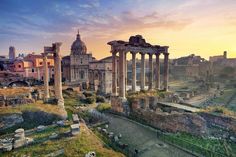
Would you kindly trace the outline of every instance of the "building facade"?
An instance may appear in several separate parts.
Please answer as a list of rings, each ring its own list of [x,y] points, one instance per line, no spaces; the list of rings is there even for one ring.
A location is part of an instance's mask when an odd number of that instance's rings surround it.
[[[112,71],[112,64],[111,59],[110,57],[99,60],[96,60],[92,55],[92,54],[87,52],[87,48],[85,44],[81,39],[81,37],[79,31],[78,32],[76,38],[76,40],[72,43],[71,48],[71,52],[69,56],[67,56],[63,57],[62,62],[62,73],[63,79],[66,83],[66,84],[80,87],[81,90],[92,89],[90,90],[98,91],[98,90],[102,93],[111,93]]]
[[[43,57],[42,55],[31,53],[33,54],[29,54],[21,60],[15,60],[13,66],[12,72],[18,74],[23,77],[32,78],[43,81],[44,72],[43,63]],[[54,63],[53,56],[49,56],[47,62],[49,69],[49,73],[50,79],[54,77]]]

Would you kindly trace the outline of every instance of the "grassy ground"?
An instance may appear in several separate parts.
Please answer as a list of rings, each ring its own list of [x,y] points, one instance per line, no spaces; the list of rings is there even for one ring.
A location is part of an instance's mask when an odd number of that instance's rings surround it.
[[[19,95],[26,93],[29,93],[30,89],[31,88],[25,87],[21,87],[17,88],[10,88],[2,89],[1,87],[0,91],[0,95],[8,96],[12,96]]]
[[[54,151],[56,151],[60,149],[64,149],[65,154],[62,156],[75,157],[84,157],[87,152],[91,151],[95,151],[97,156],[100,157],[121,157],[125,156],[108,148],[105,148],[99,138],[98,138],[83,124],[81,124],[81,130],[80,134],[72,138],[64,138],[57,140],[48,141],[41,144],[37,144],[13,151],[9,153],[4,154],[4,156],[21,156],[25,155],[30,156],[36,156],[34,155],[44,156]],[[46,132],[39,133],[36,135],[34,135],[36,138],[46,136],[52,132],[57,131],[55,127],[54,129],[50,129],[45,131]]]
[[[194,136],[187,134],[182,133],[180,134],[170,134],[165,136],[164,139],[176,144],[189,150],[191,150],[200,154],[202,154],[206,156],[212,156],[210,155],[217,156],[236,156],[236,144],[234,143],[227,142],[222,140],[205,138]]]
[[[55,115],[59,115],[64,111],[61,108],[56,105],[44,104],[43,101],[37,101],[36,103],[32,104],[19,105],[15,107],[5,107],[0,110],[0,115],[2,114],[19,113],[23,112],[24,111],[43,111],[48,113],[57,114]]]
[[[51,140],[22,148],[2,155],[0,153],[0,156],[44,156],[57,150],[64,149],[64,156],[72,157],[84,157],[87,152],[91,151],[95,151],[98,157],[123,157],[124,155],[111,149],[104,146],[102,141],[90,130],[89,130],[85,124],[81,124],[81,130],[80,134],[74,137],[62,138],[55,140]],[[17,113],[21,113],[22,111],[31,110],[29,111],[39,110],[55,114],[60,114],[60,109],[55,105],[44,104],[40,101],[35,104],[23,105],[12,108],[7,108],[0,110],[0,114]],[[68,119],[71,119],[71,114],[80,112],[74,106],[80,106],[81,102],[79,98],[79,93],[73,92],[63,91],[63,95],[65,99],[65,108],[68,114]],[[63,127],[59,127],[51,126],[42,132],[35,133],[29,136],[35,139],[36,141],[47,138],[54,132],[60,134],[64,132],[69,130],[69,126]],[[30,125],[31,124],[25,124]]]

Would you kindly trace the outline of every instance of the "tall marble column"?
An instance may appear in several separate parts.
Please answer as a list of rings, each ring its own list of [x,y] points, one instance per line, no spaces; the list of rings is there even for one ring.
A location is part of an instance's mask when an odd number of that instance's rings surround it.
[[[160,58],[160,53],[156,53],[156,89],[158,89],[159,91],[160,87],[160,60],[159,56]]]
[[[140,70],[141,77],[140,75],[141,82],[140,86],[141,90],[144,90],[145,88],[145,54],[143,53],[141,53],[141,72]]]
[[[116,68],[117,70],[116,54],[118,52],[112,52],[112,93],[113,95],[117,95],[117,73]]]
[[[119,81],[119,96],[125,98],[125,57],[126,53],[123,51],[119,51],[119,78],[120,76]]]
[[[44,100],[46,103],[49,98],[49,82],[48,84],[49,78],[48,66],[47,61],[47,54],[46,53],[42,53],[43,57],[43,61],[44,71],[44,75],[43,80],[44,78]]]
[[[127,57],[125,52],[125,63],[124,61],[125,65],[125,91],[127,91],[128,82],[127,73]]]
[[[54,54],[54,69],[55,73],[54,75],[55,91],[55,95],[59,106],[63,108],[64,108],[64,99],[62,95],[62,84],[61,67],[61,61],[60,46],[63,44],[61,43],[55,43],[53,44]]]
[[[132,91],[135,92],[136,90],[136,53],[135,52],[131,52],[132,54]]]
[[[167,91],[168,91],[168,84],[169,70],[169,66],[168,62],[169,58],[169,53],[164,53],[164,90]]]
[[[152,86],[153,84],[153,65],[152,54],[149,54],[149,81],[148,79],[149,85],[148,89],[150,90],[154,87]]]

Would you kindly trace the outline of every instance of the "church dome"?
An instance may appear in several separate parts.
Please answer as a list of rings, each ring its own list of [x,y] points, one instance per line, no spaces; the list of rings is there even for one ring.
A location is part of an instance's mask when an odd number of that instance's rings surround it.
[[[73,43],[71,47],[71,54],[76,55],[86,54],[87,50],[85,43],[81,40],[79,32],[79,29],[78,31],[77,38],[76,39]]]

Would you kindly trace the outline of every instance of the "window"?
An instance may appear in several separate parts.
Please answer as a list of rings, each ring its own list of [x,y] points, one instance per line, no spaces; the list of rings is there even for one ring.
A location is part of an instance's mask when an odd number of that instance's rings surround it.
[[[21,68],[21,65],[18,65],[18,68]]]
[[[54,68],[52,68],[52,73],[54,70]]]
[[[41,62],[38,64],[42,65],[44,63]]]
[[[32,73],[34,73],[34,69],[32,69]]]
[[[46,63],[50,66],[50,62]]]

